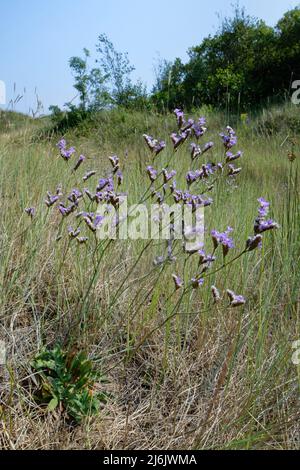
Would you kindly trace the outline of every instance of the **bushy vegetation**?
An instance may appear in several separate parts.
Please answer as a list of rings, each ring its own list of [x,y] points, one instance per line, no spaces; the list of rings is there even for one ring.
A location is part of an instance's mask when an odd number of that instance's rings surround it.
[[[189,61],[185,64],[178,58],[172,63],[166,62],[162,64],[152,98],[159,108],[165,108],[172,109],[179,105],[188,108],[205,104],[237,111],[245,111],[266,103],[268,98],[278,102],[283,99],[290,93],[291,83],[300,76],[300,9],[296,8],[285,13],[274,28],[268,26],[262,21],[246,15],[243,9],[236,8],[234,16],[224,20],[219,30],[215,35],[205,38],[199,45],[191,47],[189,51]]]
[[[120,107],[133,110],[171,111],[179,106],[189,110],[205,105],[239,115],[254,109],[259,109],[263,106],[284,102],[290,94],[293,81],[300,78],[300,11],[299,7],[285,13],[275,27],[267,26],[264,21],[248,16],[243,9],[236,7],[232,16],[225,18],[216,34],[206,38],[198,45],[193,46],[188,50],[189,60],[184,64],[179,57],[172,61],[160,60],[155,68],[156,80],[153,89],[147,93],[146,88],[141,81],[134,83],[131,78],[131,73],[134,69],[129,60],[127,53],[118,52],[105,34],[100,35],[96,47],[96,59],[90,67],[91,54],[87,49],[83,49],[83,57],[77,56],[71,58],[69,64],[75,80],[74,86],[78,94],[78,104],[67,103],[64,113],[56,106],[50,107],[54,122],[60,130],[76,125],[81,121],[90,117],[93,112],[114,107]]]

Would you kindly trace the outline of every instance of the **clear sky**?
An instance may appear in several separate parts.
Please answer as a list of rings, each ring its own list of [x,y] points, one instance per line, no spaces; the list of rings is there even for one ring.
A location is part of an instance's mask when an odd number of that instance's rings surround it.
[[[68,65],[68,59],[74,55],[80,55],[84,46],[94,52],[99,33],[106,33],[119,51],[128,51],[130,60],[136,68],[132,78],[140,78],[151,87],[154,78],[153,65],[158,55],[169,60],[179,57],[185,60],[187,50],[190,46],[199,44],[204,37],[215,32],[220,24],[220,19],[232,13],[234,0],[66,0],[0,0],[1,25],[0,30],[0,79],[6,83],[7,102],[19,93],[25,95],[15,108],[26,113],[34,104],[34,91],[36,87],[46,113],[50,104],[62,105],[74,97],[75,91],[72,87],[72,78]],[[239,5],[245,7],[248,14],[261,18],[269,25],[275,25],[284,12],[298,5],[300,0],[241,0]]]

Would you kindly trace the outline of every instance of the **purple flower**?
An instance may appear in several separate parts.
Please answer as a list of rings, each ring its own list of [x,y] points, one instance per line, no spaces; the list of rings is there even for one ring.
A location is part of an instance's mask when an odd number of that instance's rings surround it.
[[[246,249],[247,251],[251,251],[257,248],[261,248],[262,244],[262,236],[259,234],[253,237],[249,237],[246,242]]]
[[[196,289],[203,285],[204,281],[204,279],[203,278],[199,278],[195,277],[197,278],[192,278],[191,280],[191,284],[194,289]]]
[[[114,155],[112,156],[110,156],[109,159],[111,163],[113,168],[113,172],[115,173],[119,168],[119,160],[118,156]]]
[[[270,203],[267,201],[262,197],[258,199],[258,201],[260,204],[260,206],[258,212],[260,217],[264,217],[268,214]]]
[[[90,230],[94,232],[96,231],[98,226],[101,225],[102,221],[104,220],[104,216],[98,215],[94,216],[94,214],[85,214],[83,218],[83,219]]]
[[[206,152],[214,146],[214,144],[211,140],[210,142],[207,142],[204,147],[203,150],[202,154],[203,153],[205,153]]]
[[[264,221],[266,220],[260,220],[262,219],[258,218],[255,220],[254,229],[255,234],[263,233],[264,232],[270,230],[279,228],[279,226],[276,222],[271,219]]]
[[[113,191],[114,189],[113,179],[110,177],[106,178],[103,178],[99,179],[97,189],[97,191],[100,191],[106,188],[106,191]]]
[[[84,244],[88,241],[88,237],[77,237],[76,239],[79,244]]]
[[[172,184],[170,186],[171,193],[174,193],[176,189],[176,180],[173,180]]]
[[[143,136],[145,140],[147,145],[151,152],[155,154],[156,157],[166,146],[166,143],[163,141],[158,141],[158,140],[153,138],[153,137],[146,134],[143,134]]]
[[[187,138],[189,134],[189,131],[187,131],[179,134],[173,133],[171,135],[171,139],[173,143],[173,146],[175,150],[182,144],[184,143]]]
[[[234,146],[237,142],[237,138],[234,130],[229,126],[227,126],[226,131],[227,129],[227,134],[221,133],[220,135],[223,141],[223,143],[226,149],[228,150]]]
[[[220,293],[218,289],[213,285],[212,284],[211,289],[212,294],[214,301],[214,303],[216,303],[220,301],[221,299]]]
[[[219,246],[217,245],[222,245],[223,250],[223,254],[225,257],[228,253],[230,249],[234,248],[234,243],[232,238],[228,237],[228,234],[234,230],[230,227],[228,227],[226,231],[222,232],[219,232],[215,230],[212,230],[211,233],[212,238],[215,250]]]
[[[189,187],[192,183],[194,183],[199,178],[200,174],[199,170],[195,171],[189,171],[186,175],[186,180]]]
[[[69,160],[72,155],[75,151],[75,149],[74,147],[70,147],[68,150],[66,147],[66,140],[64,139],[62,139],[58,142],[57,147],[58,147],[60,151],[60,155],[66,160]]]
[[[192,119],[188,119],[188,121],[183,125],[185,126],[181,128],[182,132],[184,132],[191,128],[194,124],[194,120]]]
[[[153,182],[156,180],[157,176],[157,171],[151,166],[147,166],[147,173],[152,183]]]
[[[71,192],[67,198],[70,202],[78,203],[78,199],[79,199],[83,197],[83,195],[81,191],[75,188],[71,191]]]
[[[229,164],[228,167],[228,176],[234,176],[241,172],[242,168],[235,168],[233,164]]]
[[[199,257],[199,264],[206,264],[206,263],[210,265],[210,264],[214,262],[216,258],[212,255],[207,255],[204,250],[200,250],[198,251]]]
[[[80,155],[78,160],[73,169],[73,171],[76,171],[83,162],[85,160],[85,156],[81,155]]]
[[[183,111],[178,108],[177,107],[174,111],[174,115],[175,114],[178,126],[178,128],[181,128],[183,125],[185,121],[184,120],[184,115]]]
[[[176,170],[172,170],[168,173],[169,172],[165,169],[163,169],[162,172],[163,173],[164,183],[166,183],[176,175]]]
[[[198,139],[203,136],[207,129],[198,123],[195,123],[192,127],[193,132],[196,139]]]
[[[235,160],[241,157],[244,154],[240,151],[239,151],[235,154],[231,153],[233,152],[228,151],[227,153],[226,151],[226,162],[234,161]]]
[[[59,204],[58,208],[63,217],[65,217],[69,215],[73,212],[74,212],[76,208],[76,204],[72,203],[71,205],[67,207],[63,204]]]
[[[118,170],[116,174],[117,178],[117,185],[120,186],[122,184],[123,180],[123,174],[121,170]]]
[[[65,139],[61,139],[57,144],[57,147],[60,149],[58,150],[62,150],[66,148],[66,141]]]
[[[191,143],[191,157],[193,161],[197,156],[201,155],[202,152],[200,146],[194,143]]]
[[[30,208],[25,208],[25,212],[28,213],[26,214],[32,218],[34,217],[36,210],[34,207],[28,207]]]
[[[55,195],[53,197],[49,191],[47,194],[47,200],[46,198],[45,202],[48,207],[50,207],[56,203],[59,198],[59,196]]]
[[[91,176],[95,175],[96,172],[92,170],[92,171],[87,172],[83,177],[83,181],[85,181],[91,177]]]
[[[226,292],[229,298],[230,304],[231,307],[235,307],[243,305],[246,301],[244,297],[242,295],[238,295],[236,294],[231,290],[227,289]]]
[[[75,231],[72,226],[69,226],[68,229],[68,231],[70,238],[76,238],[80,233],[80,228],[77,228]]]
[[[270,203],[267,201],[262,197],[257,200],[258,201],[260,205],[258,211],[258,216],[255,220],[254,225],[254,232],[255,234],[259,234],[269,230],[275,229],[279,227],[279,226],[276,222],[271,219],[265,220],[265,217],[268,215]]]
[[[174,281],[175,287],[176,291],[177,290],[183,287],[183,282],[181,278],[175,274],[172,275]]]

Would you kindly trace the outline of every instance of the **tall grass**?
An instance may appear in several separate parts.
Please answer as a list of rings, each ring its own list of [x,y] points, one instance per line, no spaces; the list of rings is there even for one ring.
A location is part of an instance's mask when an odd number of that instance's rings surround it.
[[[54,192],[58,183],[70,188],[78,182],[57,156],[56,140],[38,137],[31,123],[0,136],[1,184],[2,209],[0,216],[1,335],[7,346],[7,366],[0,369],[2,375],[0,417],[2,447],[10,449],[45,448],[147,448],[234,449],[299,448],[299,371],[292,361],[292,341],[300,338],[299,323],[299,155],[292,163],[287,159],[288,141],[285,129],[265,133],[256,121],[248,127],[242,124],[238,130],[240,148],[244,149],[243,170],[235,186],[221,181],[214,195],[214,206],[204,213],[209,228],[233,226],[237,252],[243,250],[245,241],[252,230],[258,197],[263,196],[271,202],[272,214],[282,228],[264,238],[263,250],[250,253],[210,277],[208,286],[215,283],[221,290],[233,289],[246,295],[247,303],[242,309],[229,309],[214,305],[208,288],[197,290],[180,300],[180,291],[174,293],[172,273],[182,270],[180,256],[175,264],[154,265],[153,260],[165,249],[164,245],[146,241],[101,243],[92,240],[93,246],[79,248],[64,238],[56,242],[60,218],[56,211],[47,210],[43,201],[48,190]],[[61,412],[50,413],[37,405],[33,396],[35,379],[28,363],[42,346],[52,346],[58,342],[70,351],[85,351],[99,370],[106,374],[111,398],[96,417],[87,418],[79,427],[68,427]],[[137,202],[148,185],[145,167],[150,161],[141,136],[145,132],[168,139],[174,127],[173,117],[113,111],[99,115],[87,129],[71,129],[66,137],[87,159],[85,169],[96,169],[98,178],[109,171],[108,154],[118,153],[124,169],[124,185],[131,201]],[[224,125],[224,116],[210,111],[207,116],[209,126],[208,137],[217,142],[217,134]],[[189,167],[187,150],[181,150],[172,157],[181,181]],[[23,211],[27,206],[36,206],[39,215],[31,221]],[[192,262],[186,266],[185,276],[191,279],[195,266]],[[168,150],[159,157],[161,167],[171,158]],[[218,159],[219,147],[213,151],[212,159]]]

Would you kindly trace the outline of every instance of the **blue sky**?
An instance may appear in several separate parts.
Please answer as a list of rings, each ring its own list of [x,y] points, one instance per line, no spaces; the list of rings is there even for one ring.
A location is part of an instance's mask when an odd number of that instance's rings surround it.
[[[232,13],[233,0],[190,0],[186,1],[178,0],[1,0],[0,55],[1,59],[0,78],[6,85],[7,102],[19,93],[24,95],[14,109],[26,112],[35,104],[34,93],[35,87],[46,112],[50,104],[62,105],[74,97],[75,91],[72,87],[72,78],[68,65],[68,59],[74,55],[80,55],[84,46],[94,52],[99,33],[106,33],[114,44],[117,50],[128,51],[130,60],[136,69],[132,77],[140,78],[151,87],[154,78],[153,65],[158,55],[169,60],[180,57],[185,61],[187,49],[192,45],[199,44],[204,37],[215,32],[220,24],[220,19]],[[240,5],[245,7],[248,14],[264,19],[268,25],[275,25],[284,12],[298,5],[300,0],[242,0]],[[14,93],[14,83],[17,89]]]

